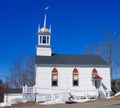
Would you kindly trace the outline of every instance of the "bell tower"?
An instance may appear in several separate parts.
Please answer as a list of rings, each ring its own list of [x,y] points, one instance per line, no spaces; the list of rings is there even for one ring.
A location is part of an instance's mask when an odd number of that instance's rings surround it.
[[[50,42],[51,38],[50,40],[51,36],[51,25],[49,29],[46,28],[46,15],[45,13],[44,20],[44,24],[43,28],[40,28],[40,24],[38,27],[38,34],[37,32],[38,38],[38,43],[36,53],[37,56],[51,56],[52,53],[51,48]]]

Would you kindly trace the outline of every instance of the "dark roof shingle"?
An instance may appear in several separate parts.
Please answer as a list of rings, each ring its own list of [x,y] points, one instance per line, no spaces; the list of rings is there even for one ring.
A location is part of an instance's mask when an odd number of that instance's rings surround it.
[[[62,66],[67,65],[72,65],[87,66],[107,66],[107,67],[109,66],[108,63],[105,62],[100,56],[96,55],[69,55],[65,54],[67,55],[63,54],[52,54],[52,56],[36,56],[35,60],[35,64],[40,65],[64,65]]]

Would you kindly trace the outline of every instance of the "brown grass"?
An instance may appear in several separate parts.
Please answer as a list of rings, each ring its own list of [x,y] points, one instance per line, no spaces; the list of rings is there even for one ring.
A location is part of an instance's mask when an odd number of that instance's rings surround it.
[[[120,101],[120,95],[118,96],[117,96],[109,98],[105,99],[107,98],[103,99],[90,100],[89,102],[101,102],[114,101]]]
[[[17,108],[23,106],[28,106],[26,107],[33,106],[39,106],[40,104],[33,102],[30,102],[26,103],[22,103],[11,105],[13,106],[5,107],[6,108]],[[87,102],[102,102],[115,101],[120,101],[120,95],[112,98],[105,99],[101,99],[91,100]]]
[[[13,104],[12,106],[4,107],[7,108],[17,108],[23,106],[28,106],[26,107],[31,106],[37,106],[38,104],[34,102],[29,102],[25,103]]]

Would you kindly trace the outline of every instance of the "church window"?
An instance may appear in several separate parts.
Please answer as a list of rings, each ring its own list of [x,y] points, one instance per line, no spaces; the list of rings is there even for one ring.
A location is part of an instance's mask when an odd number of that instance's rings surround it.
[[[56,68],[55,67],[52,71],[52,86],[58,86],[58,72]]]
[[[92,71],[92,79],[94,79],[97,75],[97,70],[94,68]]]
[[[49,44],[49,37],[47,35],[47,44]]]
[[[43,44],[46,44],[46,36],[43,36]]]
[[[40,36],[40,43],[42,43],[42,36]]]
[[[73,74],[73,86],[78,86],[78,79],[79,81],[78,74],[78,70],[75,68],[74,67]]]
[[[97,70],[94,68],[92,71],[92,82],[93,84],[96,88],[97,90],[99,88],[101,80],[102,80],[102,77],[99,76]]]

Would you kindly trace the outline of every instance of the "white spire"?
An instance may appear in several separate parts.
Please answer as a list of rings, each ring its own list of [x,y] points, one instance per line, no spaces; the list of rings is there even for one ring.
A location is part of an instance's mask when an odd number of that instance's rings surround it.
[[[45,13],[44,22],[44,28],[46,28],[46,15]]]
[[[40,23],[38,26],[38,32],[40,32]]]

